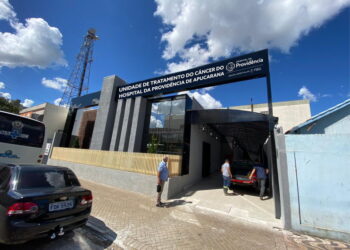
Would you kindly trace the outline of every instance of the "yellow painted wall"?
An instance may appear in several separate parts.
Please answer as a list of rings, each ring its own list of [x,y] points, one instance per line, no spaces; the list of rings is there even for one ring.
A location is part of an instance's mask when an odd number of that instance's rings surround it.
[[[84,149],[54,147],[51,157],[52,159],[65,161],[95,166],[115,169],[125,171],[133,172],[150,175],[157,175],[157,167],[165,155],[160,154],[140,153],[112,151],[107,151]],[[181,175],[181,167],[182,157],[178,155],[169,155],[168,167],[170,176],[177,176]]]

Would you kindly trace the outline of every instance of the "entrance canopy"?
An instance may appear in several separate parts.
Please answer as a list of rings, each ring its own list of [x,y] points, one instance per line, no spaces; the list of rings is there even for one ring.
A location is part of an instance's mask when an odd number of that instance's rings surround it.
[[[269,135],[269,116],[259,113],[245,111],[225,109],[212,109],[210,110],[195,110],[189,111],[191,116],[191,123],[194,124],[208,125],[219,134],[226,139],[228,143],[238,144],[240,148],[246,152],[252,160],[258,160],[262,147]],[[274,118],[274,122],[277,123],[277,118]]]

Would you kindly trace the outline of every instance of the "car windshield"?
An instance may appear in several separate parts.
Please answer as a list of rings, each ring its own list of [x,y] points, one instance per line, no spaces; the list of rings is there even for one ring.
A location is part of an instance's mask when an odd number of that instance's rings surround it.
[[[73,186],[80,186],[80,185],[75,175],[70,171],[63,170],[37,169],[28,169],[22,168],[20,171],[19,178],[17,186],[17,189],[24,189],[47,188],[61,188]]]

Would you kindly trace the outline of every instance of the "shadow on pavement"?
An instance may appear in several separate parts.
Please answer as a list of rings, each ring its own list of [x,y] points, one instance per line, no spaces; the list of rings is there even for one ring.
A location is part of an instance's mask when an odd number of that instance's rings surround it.
[[[91,240],[93,240],[93,237],[97,238],[97,242],[105,248],[106,248],[113,244],[113,243],[117,237],[117,234],[112,230],[101,220],[93,216],[90,216],[87,223],[86,228],[91,229],[86,231],[91,234]]]
[[[178,206],[192,203],[191,201],[179,200],[175,200],[171,202],[168,202],[164,203],[164,205],[166,208]]]
[[[189,197],[193,196],[196,192],[206,190],[218,189],[222,189],[222,178],[221,173],[217,172],[213,173],[209,176],[202,179],[197,183],[190,187],[186,190],[172,197],[174,199],[180,199],[183,197]],[[231,185],[230,190],[232,190],[237,194],[241,196],[247,195],[250,196],[259,196],[259,191],[254,188],[250,186]],[[266,190],[265,194],[269,194],[270,191],[267,187]]]
[[[222,188],[222,178],[220,174],[218,173],[214,173],[207,177],[205,177],[195,184],[189,187],[183,192],[180,193],[170,198],[176,199],[179,199],[183,197],[190,197],[197,192],[203,190],[219,189]]]
[[[63,241],[65,246],[74,244],[74,240],[73,239],[76,235],[77,234],[73,231],[69,231],[71,232],[67,232],[64,236],[60,237],[55,240],[50,240],[49,238],[45,238],[37,239],[21,244],[12,245],[8,245],[0,244],[0,249],[3,250],[17,250],[38,249],[63,249]],[[62,248],[57,247],[62,245]],[[75,248],[78,249],[80,248]]]
[[[112,245],[114,241],[117,237],[117,234],[106,226],[104,222],[94,217],[90,217],[87,225],[80,228],[74,229],[76,230],[66,232],[63,236],[59,237],[54,240],[47,238],[36,239],[22,244],[14,245],[8,245],[0,244],[0,250],[26,250],[31,249],[50,250],[88,250],[92,249],[101,250],[107,248]]]

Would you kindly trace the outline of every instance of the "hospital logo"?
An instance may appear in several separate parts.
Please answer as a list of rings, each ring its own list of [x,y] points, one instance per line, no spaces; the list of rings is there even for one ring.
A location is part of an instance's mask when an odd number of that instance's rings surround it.
[[[226,70],[229,72],[232,72],[235,68],[235,64],[233,62],[229,62],[226,66]]]
[[[3,153],[0,153],[0,157],[14,159],[20,159],[20,157],[19,157],[15,154],[13,154],[12,150],[8,150]]]
[[[13,122],[12,123],[12,127],[11,131],[7,130],[0,130],[0,135],[6,136],[7,137],[11,137],[11,139],[16,140],[17,138],[24,139],[28,139],[30,135],[22,133],[22,128],[23,130],[24,124],[20,121],[15,121]]]
[[[18,136],[19,138],[22,133],[23,123],[20,121],[15,121],[13,122],[12,123],[12,129],[11,134],[10,134],[12,139],[17,139]]]

